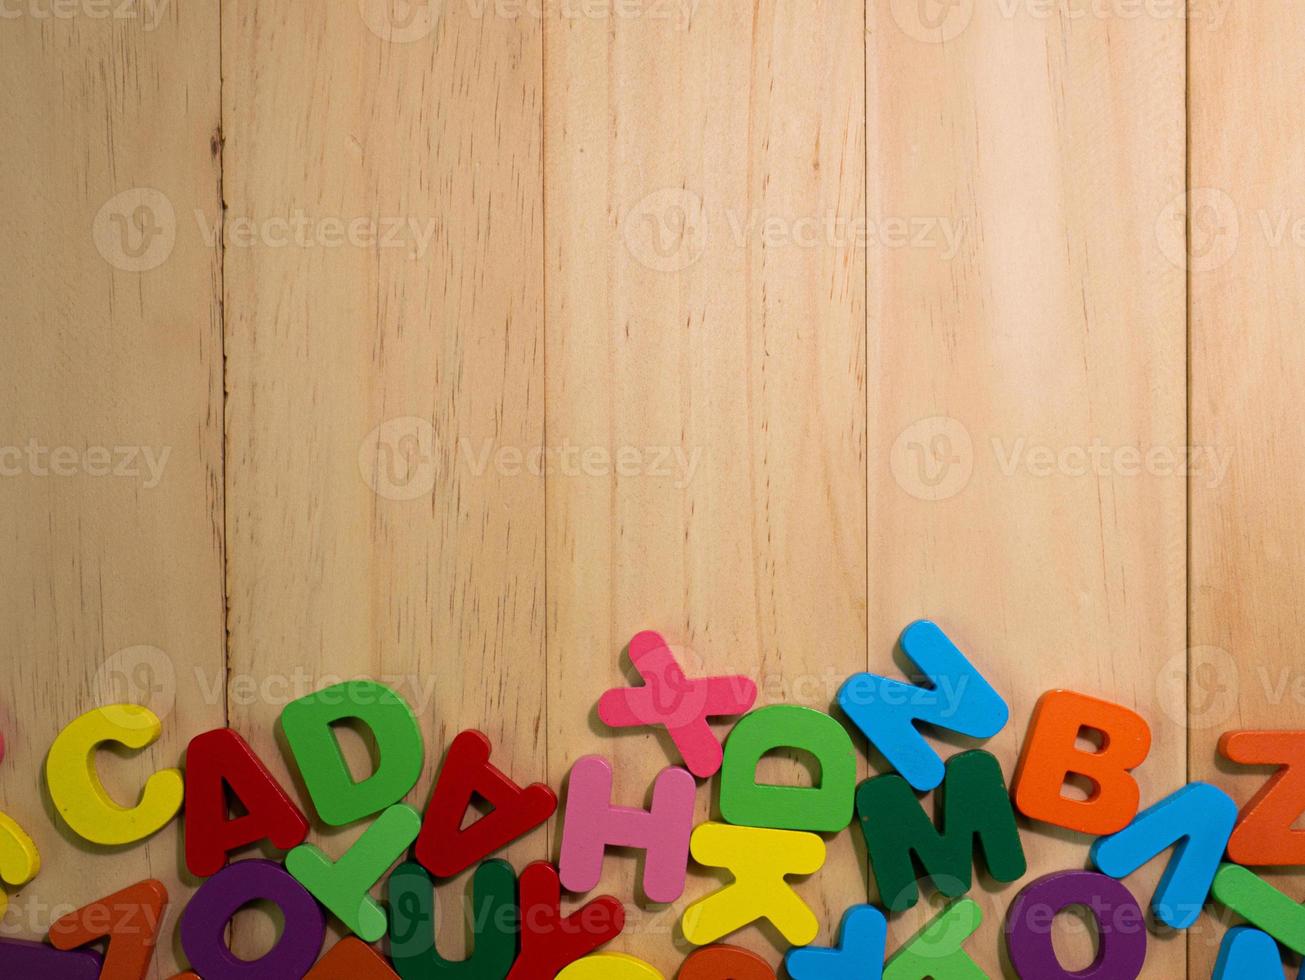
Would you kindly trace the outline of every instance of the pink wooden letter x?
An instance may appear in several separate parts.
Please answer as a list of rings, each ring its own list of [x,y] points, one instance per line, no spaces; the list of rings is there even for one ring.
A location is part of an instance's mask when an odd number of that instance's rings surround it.
[[[711,777],[721,768],[722,747],[706,721],[710,717],[743,714],[751,708],[757,697],[756,685],[751,679],[741,676],[715,676],[703,678],[687,678],[662,637],[654,631],[642,631],[629,644],[629,658],[645,683],[641,687],[612,689],[602,695],[598,704],[599,718],[611,727],[665,726],[689,770],[700,778]]]

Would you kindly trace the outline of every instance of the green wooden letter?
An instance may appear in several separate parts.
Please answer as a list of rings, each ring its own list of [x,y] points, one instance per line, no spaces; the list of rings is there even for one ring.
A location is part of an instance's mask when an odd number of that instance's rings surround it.
[[[403,863],[393,872],[387,884],[387,896],[390,908],[390,954],[395,970],[403,980],[502,980],[511,969],[517,955],[519,924],[516,873],[505,860],[484,861],[474,873],[470,888],[470,923],[473,939],[470,956],[462,961],[448,961],[436,950],[436,901],[433,880],[422,866],[414,862]]]
[[[919,861],[938,890],[947,897],[963,896],[971,887],[976,844],[981,844],[989,874],[999,882],[1015,881],[1028,870],[1014,813],[998,760],[989,753],[977,750],[958,754],[948,761],[936,808],[941,816],[941,829],[936,828],[906,779],[892,773],[864,781],[856,793],[856,807],[883,905],[895,913],[915,906],[919,898],[918,875],[913,857]]]

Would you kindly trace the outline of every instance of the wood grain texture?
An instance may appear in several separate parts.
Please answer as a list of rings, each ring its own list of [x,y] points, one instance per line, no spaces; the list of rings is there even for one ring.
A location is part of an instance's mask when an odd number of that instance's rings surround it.
[[[1305,713],[1300,677],[1301,625],[1299,594],[1305,583],[1297,545],[1302,532],[1305,427],[1293,381],[1305,359],[1305,340],[1299,327],[1305,306],[1305,248],[1296,228],[1305,212],[1301,181],[1305,166],[1305,112],[1295,95],[1305,60],[1299,44],[1305,33],[1305,9],[1277,0],[1257,5],[1231,4],[1218,30],[1193,26],[1190,36],[1191,188],[1184,211],[1190,228],[1191,336],[1191,437],[1194,444],[1210,446],[1230,459],[1224,478],[1191,480],[1190,708],[1192,777],[1212,780],[1245,804],[1270,773],[1218,761],[1215,744],[1224,730],[1298,728]],[[1228,917],[1215,908],[1190,935],[1192,976],[1208,976]],[[1298,872],[1268,875],[1297,900],[1305,898]]]
[[[42,852],[43,869],[35,881],[11,897],[4,934],[40,938],[56,916],[148,876],[160,877],[173,895],[155,972],[173,973],[176,915],[193,883],[180,874],[177,824],[142,844],[121,848],[88,846],[57,821],[41,775],[45,754],[62,725],[95,706],[124,701],[146,703],[163,719],[163,738],[138,756],[102,755],[103,779],[117,799],[129,805],[151,771],[178,764],[190,733],[223,722],[220,253],[197,230],[219,213],[218,3],[202,1],[97,20],[76,9],[71,17],[37,19],[26,7],[0,21],[1,132],[0,249],[7,258],[0,282],[5,355],[1,364],[0,535],[5,556],[0,618],[7,645],[0,657],[0,727],[7,749],[0,771],[0,807],[28,830]]]
[[[433,775],[449,740],[464,727],[482,728],[495,743],[495,762],[523,783],[544,776],[543,476],[498,461],[499,450],[525,452],[543,442],[541,108],[541,25],[536,17],[504,18],[451,2],[436,19],[381,3],[313,4],[241,0],[224,7],[227,235],[241,219],[251,222],[254,245],[228,247],[227,298],[230,643],[233,676],[289,683],[291,696],[334,678],[365,675],[390,682],[417,708],[426,737],[427,775]],[[268,757],[278,757],[272,734],[287,689],[283,684],[242,699],[232,686],[232,719]],[[304,215],[314,246],[266,242],[271,221]],[[347,235],[334,247],[322,239],[331,220],[362,229],[376,220],[377,241]],[[518,864],[544,854],[542,832],[508,852]],[[451,915],[440,923],[446,949],[456,953],[464,929]],[[409,797],[424,807],[429,777]]]
[[[0,616],[12,647],[0,660],[0,806],[36,836],[46,868],[12,897],[4,932],[37,937],[59,913],[152,874],[174,893],[155,976],[178,965],[175,919],[188,891],[177,826],[140,846],[110,851],[79,844],[56,822],[39,771],[60,726],[95,704],[138,699],[164,715],[164,739],[138,758],[104,757],[110,788],[126,801],[151,769],[178,763],[187,738],[228,719],[303,796],[274,733],[284,703],[333,680],[364,675],[392,684],[417,708],[427,739],[426,775],[409,800],[423,806],[446,744],[463,727],[486,730],[510,775],[560,786],[577,757],[600,752],[617,762],[616,802],[635,805],[673,753],[658,734],[606,731],[593,712],[599,694],[632,678],[622,649],[638,629],[661,630],[692,672],[742,671],[759,678],[761,701],[829,708],[841,680],[862,668],[897,676],[896,637],[916,617],[936,618],[1012,703],[1012,723],[988,746],[1011,775],[1036,697],[1065,686],[1133,706],[1153,725],[1154,749],[1139,775],[1146,804],[1199,777],[1248,799],[1265,778],[1214,758],[1220,732],[1300,725],[1304,687],[1296,665],[1302,423],[1291,396],[1304,347],[1305,207],[1298,192],[1305,140],[1298,95],[1305,13],[1289,0],[1146,5],[989,0],[675,0],[189,1],[40,16],[46,0],[24,0],[0,16],[0,121],[3,359],[0,374],[0,532],[7,558]],[[684,900],[667,909],[639,904],[635,856],[610,854],[602,889],[626,901],[632,920],[614,949],[644,956],[671,976],[686,953],[678,913],[720,881],[696,869]],[[1018,888],[1039,874],[1085,864],[1089,840],[1028,825],[1025,882],[974,888],[988,921],[969,947],[992,977],[1011,977],[999,927]],[[800,885],[830,941],[844,908],[876,894],[856,832],[832,838],[827,867]],[[1145,977],[1208,976],[1223,928],[1216,914],[1184,937],[1152,937]],[[507,851],[515,865],[557,853],[557,822]],[[242,912],[235,941],[246,954],[269,942],[268,924]],[[778,936],[751,928],[734,939],[779,961]],[[805,779],[804,766],[789,757],[764,763],[767,779]],[[890,952],[939,902],[894,921]],[[1163,868],[1154,862],[1127,882],[1144,902]],[[440,946],[456,955],[464,926],[442,914]],[[1062,928],[1065,957],[1085,957],[1086,935]],[[361,828],[313,835],[338,854]],[[715,779],[701,787],[701,817],[715,813]],[[440,887],[445,911],[467,876]],[[1303,899],[1291,874],[1270,876]]]
[[[1092,446],[1181,449],[1184,443],[1184,273],[1165,258],[1154,231],[1158,216],[1184,183],[1184,24],[1175,19],[1034,15],[1024,5],[974,4],[933,5],[938,21],[919,20],[928,5],[874,0],[868,36],[867,189],[872,221],[942,219],[959,232],[961,248],[949,259],[941,234],[924,246],[873,249],[869,269],[869,550],[872,572],[868,620],[870,663],[892,673],[894,644],[902,627],[921,615],[936,619],[1011,703],[1011,723],[990,744],[1010,779],[1035,699],[1048,688],[1069,687],[1131,706],[1148,718],[1157,739],[1140,777],[1145,801],[1153,801],[1184,784],[1184,716],[1163,711],[1155,685],[1167,661],[1184,650],[1184,476],[1114,455],[1100,473],[1092,462]],[[1010,975],[1000,925],[1020,885],[985,883],[973,891],[987,919],[969,947],[991,976]],[[1036,826],[1025,832],[1029,877],[1085,864],[1089,839]],[[1183,974],[1183,942],[1152,940],[1147,976]],[[890,949],[938,905],[936,899],[894,925]],[[1135,893],[1148,897],[1159,870],[1149,867],[1128,880]],[[1065,956],[1087,957],[1082,930],[1064,937]]]
[[[576,447],[599,465],[550,473],[548,481],[549,772],[556,784],[578,756],[595,751],[615,758],[621,798],[636,803],[669,757],[665,741],[650,733],[609,733],[593,717],[601,691],[630,680],[622,649],[637,630],[658,629],[697,673],[742,671],[760,679],[760,703],[797,702],[828,710],[840,679],[865,666],[864,249],[851,237],[864,215],[864,76],[861,9],[855,4],[823,2],[800,5],[702,3],[687,19],[655,17],[667,4],[647,5],[641,18],[552,18],[546,30],[547,428],[550,447]],[[700,872],[673,908],[638,910],[615,948],[638,953],[671,975],[687,950],[675,927],[684,905],[719,884]],[[847,833],[832,841],[826,867],[799,886],[830,935],[845,907],[864,898],[863,859]],[[603,887],[627,901],[634,895],[636,861],[610,856]],[[752,928],[735,938],[778,960],[773,934]],[[778,763],[762,775],[794,779],[798,769]],[[715,779],[702,793],[702,815],[718,789]]]

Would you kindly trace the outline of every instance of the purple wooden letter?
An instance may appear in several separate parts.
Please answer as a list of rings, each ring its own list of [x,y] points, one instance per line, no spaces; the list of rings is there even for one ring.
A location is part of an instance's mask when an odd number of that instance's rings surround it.
[[[1143,913],[1130,892],[1119,882],[1103,874],[1081,871],[1067,871],[1049,875],[1036,880],[1022,890],[1011,907],[1006,927],[1008,950],[1012,964],[1019,976],[1053,980],[1135,980],[1141,973],[1147,950],[1147,937]],[[1051,924],[1055,916],[1071,906],[1085,906],[1096,921],[1099,940],[1099,952],[1094,962],[1083,971],[1071,972],[1060,964],[1052,943]]]

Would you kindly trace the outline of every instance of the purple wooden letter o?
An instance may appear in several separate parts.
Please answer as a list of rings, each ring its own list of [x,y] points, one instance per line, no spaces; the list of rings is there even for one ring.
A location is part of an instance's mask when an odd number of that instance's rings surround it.
[[[182,914],[180,929],[182,945],[193,970],[208,980],[254,980],[267,977],[299,977],[307,973],[316,960],[324,941],[325,923],[323,912],[310,894],[278,863],[261,859],[249,859],[229,864],[206,881],[193,896]],[[278,943],[260,959],[252,961],[239,958],[228,947],[225,936],[227,923],[241,907],[258,900],[267,900],[278,906],[284,918],[284,929]]]
[[[1121,883],[1105,875],[1086,871],[1068,871],[1048,875],[1032,882],[1019,893],[1010,910],[1006,927],[1007,944],[1011,962],[1019,977],[1046,980],[1133,980],[1141,974],[1147,950],[1147,938],[1143,914],[1135,899]],[[1085,970],[1074,972],[1065,969],[1059,962],[1052,942],[1051,923],[1057,914],[1074,905],[1085,906],[1095,919],[1099,938],[1099,950],[1095,961]]]

